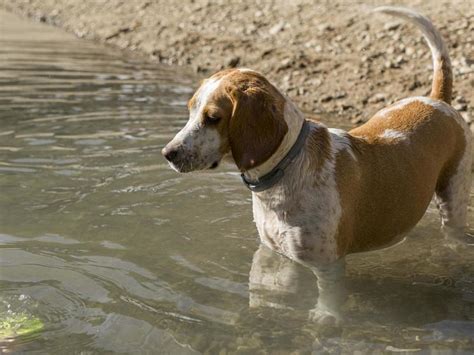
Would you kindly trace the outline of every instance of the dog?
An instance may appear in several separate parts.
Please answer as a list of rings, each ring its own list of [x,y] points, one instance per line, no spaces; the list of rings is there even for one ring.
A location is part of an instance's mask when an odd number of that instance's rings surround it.
[[[190,118],[186,125],[161,152],[175,171],[182,172],[216,168],[223,159],[233,162],[241,172],[244,184],[252,191],[253,213],[261,242],[269,248],[311,268],[317,276],[319,289],[340,288],[344,273],[344,257],[349,254],[383,248],[397,243],[421,219],[434,195],[440,212],[442,228],[449,238],[461,238],[466,224],[468,200],[471,181],[471,131],[459,113],[450,106],[452,91],[452,71],[447,49],[439,33],[427,18],[411,10],[397,7],[379,7],[376,12],[396,16],[416,25],[422,32],[431,50],[433,63],[433,81],[430,96],[403,99],[379,111],[366,123],[348,132],[329,128],[321,123],[307,120],[295,105],[260,73],[249,69],[229,69],[220,71],[204,81],[188,103]],[[311,317],[317,319],[336,314],[337,305],[331,305],[330,296],[324,305],[318,304]]]

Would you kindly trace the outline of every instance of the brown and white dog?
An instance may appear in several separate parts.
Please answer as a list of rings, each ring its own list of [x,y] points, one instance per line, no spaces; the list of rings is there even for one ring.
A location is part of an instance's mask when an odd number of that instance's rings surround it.
[[[243,179],[252,190],[254,217],[262,243],[274,250],[310,267],[320,277],[330,265],[340,265],[347,254],[385,247],[397,242],[421,219],[434,194],[440,211],[443,229],[451,235],[461,234],[465,226],[471,177],[471,132],[461,116],[450,106],[452,91],[452,73],[448,53],[440,35],[427,18],[405,8],[383,7],[376,11],[400,17],[416,25],[422,32],[432,52],[434,71],[431,95],[427,97],[411,97],[395,103],[376,113],[367,123],[348,132],[328,128],[320,123],[307,120],[291,101],[260,74],[248,69],[232,69],[220,71],[205,80],[189,102],[190,118],[186,125],[163,150],[163,154],[177,172],[214,168],[225,156],[233,161],[243,175]]]

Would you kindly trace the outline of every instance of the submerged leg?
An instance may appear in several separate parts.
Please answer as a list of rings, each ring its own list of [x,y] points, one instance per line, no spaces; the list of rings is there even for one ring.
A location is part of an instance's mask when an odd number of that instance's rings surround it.
[[[261,244],[259,248],[255,253],[253,257],[252,264],[249,276],[249,308],[266,307],[296,310],[308,306],[305,300],[311,299],[311,295],[315,290],[308,286],[307,275],[302,267],[288,258],[278,254]]]
[[[336,323],[341,320],[341,312],[340,310],[346,299],[347,295],[345,285],[345,259],[342,258],[335,262],[324,266],[310,267],[318,279],[317,283],[319,293],[316,307],[310,311],[310,319],[319,323],[325,324],[328,323]]]

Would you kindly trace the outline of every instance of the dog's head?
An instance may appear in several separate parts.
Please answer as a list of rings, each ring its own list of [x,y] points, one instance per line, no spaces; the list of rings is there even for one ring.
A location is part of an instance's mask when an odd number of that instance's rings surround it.
[[[263,163],[276,151],[288,130],[284,117],[285,97],[259,73],[245,69],[232,69],[220,71],[204,81],[188,103],[190,115],[187,123],[183,129],[163,148],[162,153],[169,162],[172,168],[179,172],[188,172],[196,170],[210,169],[218,166],[223,157],[230,153],[240,171],[246,171]]]

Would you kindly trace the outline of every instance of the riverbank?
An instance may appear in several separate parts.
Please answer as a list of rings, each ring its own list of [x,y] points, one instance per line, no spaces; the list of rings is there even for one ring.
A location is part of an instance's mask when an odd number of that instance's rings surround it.
[[[367,14],[369,9],[384,2],[371,1],[369,6],[346,1],[324,1],[318,2],[302,0],[286,1],[229,2],[224,0],[183,0],[178,3],[161,0],[108,1],[86,0],[0,0],[0,6],[10,11],[61,27],[79,36],[140,53],[150,60],[171,65],[179,65],[194,71],[197,77],[204,77],[224,67],[243,66],[259,70],[292,98],[305,112],[315,114],[329,111],[343,125],[355,125],[364,121],[380,108],[400,98],[428,94],[431,84],[431,59],[429,50],[418,31],[411,26],[388,16]],[[455,73],[454,96],[453,104],[469,122],[473,117],[474,105],[471,98],[474,87],[474,8],[471,1],[433,1],[404,0],[397,2],[417,9],[430,17],[443,35],[448,45]]]

